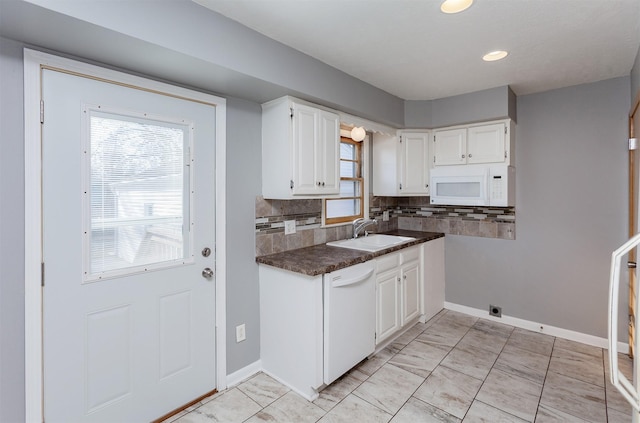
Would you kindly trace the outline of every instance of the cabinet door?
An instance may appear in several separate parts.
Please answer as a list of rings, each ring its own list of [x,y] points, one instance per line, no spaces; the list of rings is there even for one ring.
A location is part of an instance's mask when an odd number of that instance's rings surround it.
[[[506,125],[503,123],[489,125],[472,127],[468,129],[468,163],[503,163],[506,159],[507,155],[506,148]]]
[[[324,111],[319,111],[319,124],[320,132],[318,138],[316,156],[317,178],[316,185],[320,193],[325,194],[339,194],[339,184],[340,180],[339,169],[339,150],[340,146],[339,123],[339,116],[335,114]]]
[[[400,329],[399,296],[399,281],[400,279],[398,271],[391,271],[377,276],[376,281],[376,344],[378,344]]]
[[[456,129],[440,131],[436,131],[434,137],[434,165],[438,166],[443,165],[457,165],[466,163],[466,129]]]
[[[401,282],[402,288],[401,321],[401,326],[404,326],[406,323],[420,315],[421,294],[420,287],[419,262],[414,262],[403,265],[402,270]]]
[[[429,156],[429,133],[402,133],[401,138],[401,167],[400,194],[418,194],[429,195],[429,169],[430,165]]]
[[[372,164],[373,196],[394,196],[398,195],[398,172],[399,160],[397,160],[398,140],[396,136],[386,134],[374,133],[373,136],[372,148],[373,158]]]
[[[304,105],[294,104],[293,129],[293,138],[292,143],[293,153],[292,157],[293,179],[293,195],[317,194],[316,156],[318,132],[319,132],[318,124],[318,110]]]

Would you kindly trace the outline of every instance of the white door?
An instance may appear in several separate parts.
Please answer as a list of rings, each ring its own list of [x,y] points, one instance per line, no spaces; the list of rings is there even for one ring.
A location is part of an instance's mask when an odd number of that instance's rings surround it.
[[[215,198],[214,194],[215,106],[48,69],[43,70],[44,122],[42,136],[44,292],[43,296],[44,418],[46,422],[139,422],[153,420],[215,389],[215,278],[202,276],[205,268],[214,269]],[[206,257],[202,252],[207,247],[213,252]]]

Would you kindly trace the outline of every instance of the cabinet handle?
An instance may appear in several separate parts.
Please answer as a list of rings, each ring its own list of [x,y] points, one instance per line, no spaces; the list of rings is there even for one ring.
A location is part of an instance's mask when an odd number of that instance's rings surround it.
[[[325,182],[322,182],[322,186],[324,187],[325,186]]]
[[[317,184],[317,186],[320,186],[321,184],[322,183],[318,181]]]
[[[465,158],[465,155],[463,153],[462,158]]]
[[[427,184],[425,184],[425,188],[428,188],[430,186]]]
[[[406,275],[405,275],[403,275],[403,279],[405,279],[406,281],[407,277]]]
[[[472,156],[471,152],[469,155],[468,153],[468,157],[471,158]]]

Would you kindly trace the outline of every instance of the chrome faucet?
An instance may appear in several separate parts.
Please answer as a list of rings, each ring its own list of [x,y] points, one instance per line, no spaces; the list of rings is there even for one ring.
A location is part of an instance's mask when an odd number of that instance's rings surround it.
[[[376,219],[372,219],[358,218],[359,219],[355,219],[352,223],[353,227],[353,237],[354,239],[358,237],[359,233],[365,228],[370,225],[376,224],[378,223]],[[369,234],[365,230],[365,236]]]

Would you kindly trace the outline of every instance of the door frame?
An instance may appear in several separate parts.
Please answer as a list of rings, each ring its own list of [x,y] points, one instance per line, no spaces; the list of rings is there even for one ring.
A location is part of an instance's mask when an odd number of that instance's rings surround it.
[[[629,176],[628,187],[629,192],[628,233],[628,237],[631,238],[638,232],[638,214],[640,211],[638,205],[638,198],[635,197],[635,191],[634,187],[639,183],[636,180],[637,170],[634,169],[640,165],[636,159],[636,152],[637,146],[633,150],[629,144],[628,163]],[[635,351],[636,343],[635,335],[636,327],[636,317],[637,313],[636,294],[638,279],[636,273],[636,267],[628,269],[629,288],[628,303],[628,333],[629,357],[634,358],[637,352]],[[636,113],[640,113],[640,91],[638,91],[632,105],[629,115],[628,129],[629,139],[637,138],[639,128],[635,128],[634,121]],[[634,249],[629,252],[628,259],[629,262],[637,262],[638,251]]]
[[[26,422],[40,422],[44,420],[43,347],[43,300],[42,279],[43,269],[42,260],[43,242],[42,209],[42,135],[40,117],[40,103],[42,88],[41,71],[44,67],[78,75],[85,75],[97,79],[128,86],[133,86],[150,92],[163,93],[184,99],[212,105],[216,107],[215,186],[216,217],[215,222],[215,245],[224,247],[226,243],[226,99],[219,97],[84,63],[25,48],[24,53],[24,70],[25,216],[25,383]],[[216,383],[215,389],[222,390],[226,388],[226,248],[215,248],[216,287],[215,291]]]

